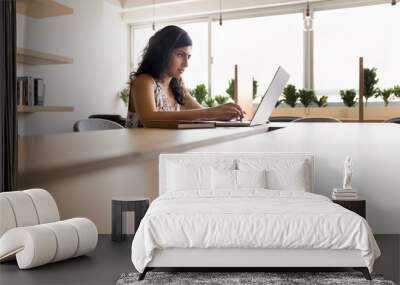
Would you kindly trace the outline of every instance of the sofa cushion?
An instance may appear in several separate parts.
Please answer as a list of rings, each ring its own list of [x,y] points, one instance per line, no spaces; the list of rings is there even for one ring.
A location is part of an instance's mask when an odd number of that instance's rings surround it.
[[[10,192],[4,192],[0,194],[7,199],[12,209],[14,214],[17,227],[26,226],[30,226],[35,225],[39,223],[38,215],[33,202],[29,195],[21,191],[14,191]]]
[[[39,219],[38,223],[40,224],[54,222],[59,221],[60,219],[58,208],[56,203],[54,199],[48,191],[41,189],[30,189],[22,191],[30,196],[30,197],[34,203],[37,214]]]
[[[13,210],[10,203],[6,197],[1,194],[0,195],[0,215],[1,219],[0,228],[0,238],[6,232],[10,229],[14,228],[17,226]]]

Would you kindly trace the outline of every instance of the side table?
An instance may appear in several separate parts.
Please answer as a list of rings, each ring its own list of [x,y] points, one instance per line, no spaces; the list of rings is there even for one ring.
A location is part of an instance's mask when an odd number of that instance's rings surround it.
[[[136,230],[145,214],[149,206],[149,198],[145,197],[125,196],[112,197],[112,241],[121,241],[125,239],[126,235],[122,233],[122,216],[123,212],[130,211],[135,211],[135,230]]]
[[[366,219],[366,200],[361,199],[358,199],[354,200],[332,200],[333,202],[342,206],[343,207],[356,213],[365,219]]]

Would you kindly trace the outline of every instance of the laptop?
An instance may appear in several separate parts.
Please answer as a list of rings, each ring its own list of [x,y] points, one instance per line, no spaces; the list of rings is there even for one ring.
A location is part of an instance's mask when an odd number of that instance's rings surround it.
[[[217,127],[248,127],[260,125],[267,123],[271,115],[276,103],[280,96],[290,77],[288,73],[280,66],[276,72],[266,92],[263,96],[259,105],[251,120],[249,121],[215,121]]]

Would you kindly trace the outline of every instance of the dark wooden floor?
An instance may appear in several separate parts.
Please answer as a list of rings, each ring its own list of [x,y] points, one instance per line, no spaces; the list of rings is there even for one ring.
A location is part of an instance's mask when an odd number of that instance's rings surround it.
[[[17,266],[16,262],[11,262],[0,264],[0,285],[17,284],[115,284],[121,274],[125,272],[133,272],[134,268],[131,262],[130,255],[131,239],[118,243],[112,242],[109,235],[100,235],[98,245],[95,251],[88,255],[28,270],[19,270]],[[382,256],[376,261],[375,265],[374,272],[384,274],[385,278],[393,281],[399,284],[400,274],[400,235],[376,235],[376,239],[382,251]]]

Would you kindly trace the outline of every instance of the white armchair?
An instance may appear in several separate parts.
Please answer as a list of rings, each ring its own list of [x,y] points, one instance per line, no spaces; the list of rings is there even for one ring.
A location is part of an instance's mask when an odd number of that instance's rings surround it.
[[[40,189],[29,189],[31,190],[7,192],[0,193],[0,262],[10,260],[16,258],[18,265],[20,269],[26,269],[82,255],[94,250],[97,244],[98,236],[97,228],[93,222],[85,218],[76,218],[60,221],[58,209],[54,199],[46,190]]]

